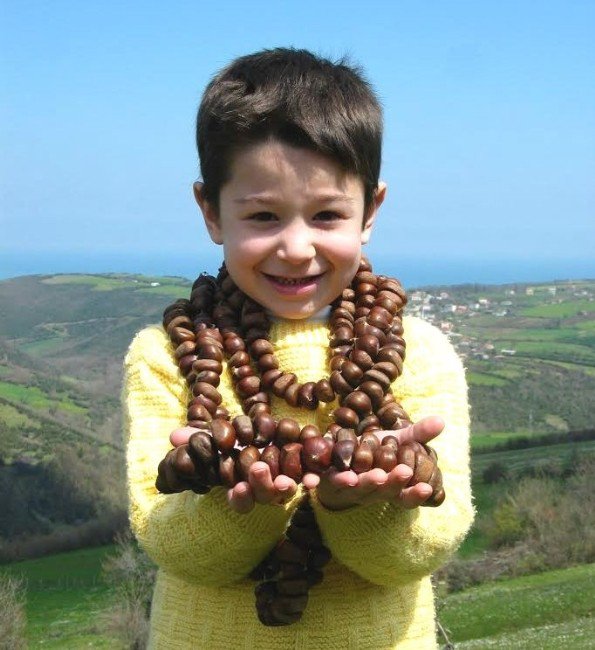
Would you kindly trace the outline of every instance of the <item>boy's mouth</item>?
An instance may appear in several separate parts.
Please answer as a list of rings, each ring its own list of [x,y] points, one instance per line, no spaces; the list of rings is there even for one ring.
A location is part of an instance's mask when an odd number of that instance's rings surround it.
[[[284,289],[288,291],[298,291],[301,289],[305,289],[313,287],[322,276],[323,274],[319,274],[306,276],[296,277],[279,276],[266,273],[263,274],[267,280],[282,290]]]
[[[313,282],[320,277],[321,274],[317,275],[295,278],[278,276],[274,276],[265,274],[271,280],[280,284],[288,286],[299,286],[307,284]]]

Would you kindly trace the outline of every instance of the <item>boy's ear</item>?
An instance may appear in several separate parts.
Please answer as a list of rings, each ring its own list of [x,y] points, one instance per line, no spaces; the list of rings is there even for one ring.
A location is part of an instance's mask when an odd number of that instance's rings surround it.
[[[372,203],[365,218],[361,236],[361,243],[365,245],[369,241],[375,221],[377,213],[385,198],[387,188],[386,183],[380,181],[375,192]]]
[[[199,206],[203,216],[207,230],[213,242],[220,245],[223,244],[222,234],[219,217],[216,211],[210,202],[205,199],[203,191],[204,184],[200,182],[195,182],[193,185],[193,193],[196,201]]]

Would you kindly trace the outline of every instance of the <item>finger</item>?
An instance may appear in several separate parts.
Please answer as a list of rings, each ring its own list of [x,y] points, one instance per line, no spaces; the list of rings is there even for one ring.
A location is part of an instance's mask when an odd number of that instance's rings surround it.
[[[188,440],[191,435],[199,430],[198,428],[188,426],[184,426],[174,430],[169,437],[171,444],[175,447],[177,447],[188,442]]]
[[[297,491],[297,483],[289,477],[285,475],[279,475],[274,479],[273,483],[275,494],[275,503],[283,503],[293,497]]]
[[[315,489],[319,484],[321,480],[319,475],[312,473],[306,473],[302,479],[302,483],[306,489]]]
[[[400,499],[401,491],[405,489],[413,474],[411,468],[404,464],[400,464],[388,473],[387,476],[386,482],[377,489],[378,496],[384,500],[389,500]]]
[[[242,514],[246,514],[252,510],[254,506],[254,498],[250,486],[247,482],[243,481],[236,484],[233,488],[228,491],[228,502],[231,508],[236,512]]]
[[[343,471],[339,471],[334,468],[330,468],[324,475],[325,480],[331,489],[336,492],[348,488],[356,487],[359,483],[359,479],[357,474],[351,470]]]
[[[429,484],[423,483],[419,483],[414,486],[408,488],[404,488],[400,493],[399,500],[404,507],[410,509],[421,506],[431,495],[433,490]]]
[[[252,489],[255,501],[259,503],[270,503],[275,498],[275,491],[269,467],[266,463],[257,461],[250,467],[248,479],[250,486]]]
[[[414,424],[410,426],[392,433],[392,435],[396,435],[398,441],[402,444],[415,441],[415,442],[426,443],[438,436],[443,431],[445,424],[443,419],[437,416],[430,416],[420,420]],[[392,432],[386,432],[387,434]]]
[[[379,468],[375,468],[359,475],[359,492],[361,496],[366,496],[376,491],[381,488],[386,484],[388,477],[387,473],[383,470]]]
[[[406,487],[413,474],[413,470],[408,466],[404,464],[400,464],[388,473],[386,483],[386,488],[395,494],[397,494]]]

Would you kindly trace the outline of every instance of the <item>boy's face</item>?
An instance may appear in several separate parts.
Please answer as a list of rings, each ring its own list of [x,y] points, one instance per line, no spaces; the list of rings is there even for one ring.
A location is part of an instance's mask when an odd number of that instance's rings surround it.
[[[351,281],[358,268],[362,245],[368,241],[377,209],[384,198],[384,185],[377,193],[374,204],[364,219],[364,193],[362,181],[356,176],[345,172],[334,161],[308,149],[296,148],[275,140],[269,140],[242,150],[234,156],[230,179],[221,189],[218,213],[202,196],[200,183],[195,184],[194,190],[212,240],[224,246],[224,257],[228,271],[239,288],[275,315],[282,318],[297,319],[310,317],[334,300]]]

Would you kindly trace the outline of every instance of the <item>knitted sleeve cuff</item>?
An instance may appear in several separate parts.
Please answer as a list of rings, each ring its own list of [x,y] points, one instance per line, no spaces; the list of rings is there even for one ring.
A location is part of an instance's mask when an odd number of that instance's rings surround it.
[[[409,510],[397,504],[387,502],[355,507],[339,511],[328,511],[313,494],[312,503],[325,541],[336,560],[369,581],[381,585],[394,585],[405,584],[431,573],[444,563],[461,542],[473,517],[472,507],[465,508],[454,494],[451,498],[438,508],[422,507]]]
[[[125,424],[129,434],[127,450],[131,526],[145,550],[160,567],[183,578],[212,585],[229,583],[242,578],[261,560],[280,538],[297,503],[298,495],[283,507],[257,505],[249,514],[241,515],[231,510],[226,501],[226,490],[215,487],[210,493],[200,496],[189,491],[178,494],[164,495],[157,492],[155,485],[158,464],[170,447],[169,433],[184,422],[189,391],[172,359],[170,345],[162,328],[152,327],[144,330],[135,338],[126,357],[123,396]]]
[[[199,496],[189,492],[173,495],[162,495],[158,496],[142,527],[137,533],[140,542],[155,562],[163,569],[184,579],[211,586],[232,583],[245,577],[266,555],[281,537],[299,500],[299,494],[283,506],[267,506],[257,504],[249,514],[238,514],[228,507],[224,488],[214,488],[206,495]]]
[[[469,424],[466,382],[462,365],[454,350],[442,333],[429,324],[414,318],[405,320],[405,331],[408,348],[407,359],[402,377],[393,386],[395,395],[415,422],[429,415],[441,415],[446,423],[445,430],[430,444],[437,450],[447,498],[439,508],[421,507],[409,511],[394,503],[382,503],[356,507],[341,511],[329,511],[313,496],[314,507],[325,540],[337,560],[371,582],[384,585],[405,583],[430,573],[439,567],[460,544],[473,519],[470,488],[468,442]]]

